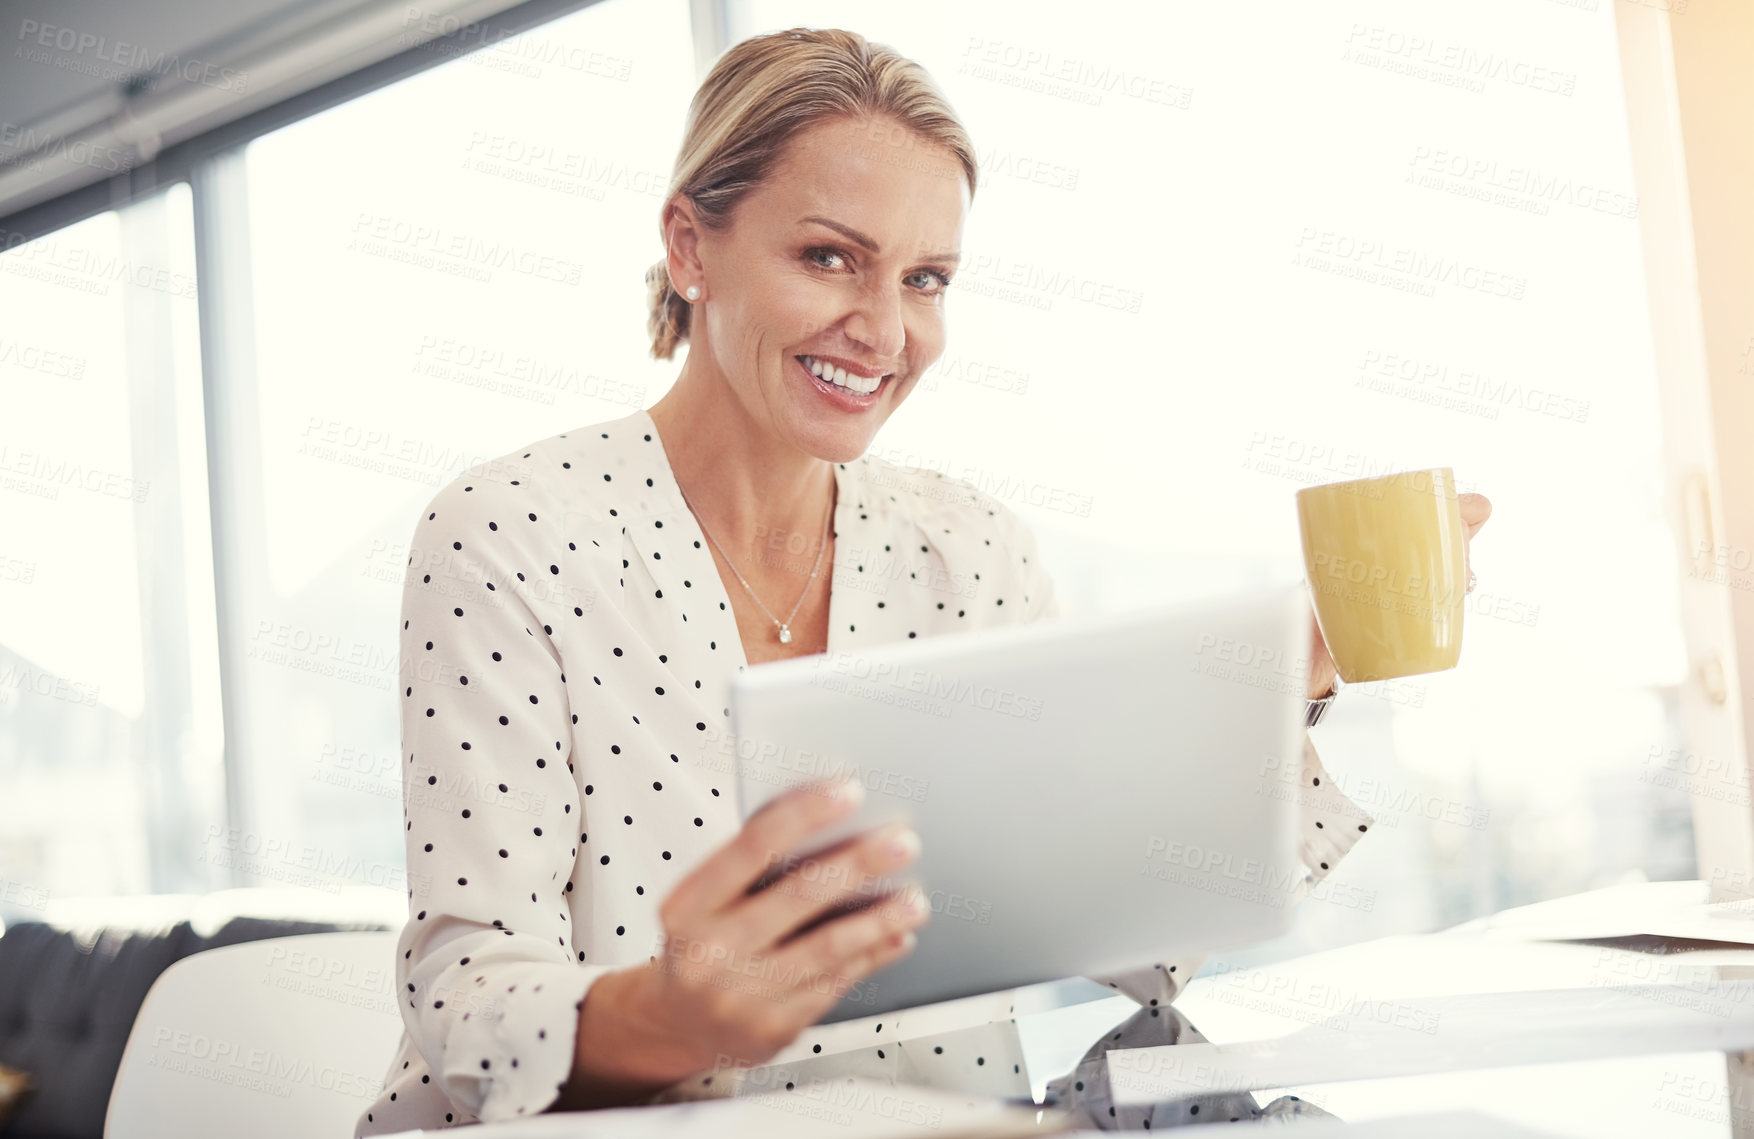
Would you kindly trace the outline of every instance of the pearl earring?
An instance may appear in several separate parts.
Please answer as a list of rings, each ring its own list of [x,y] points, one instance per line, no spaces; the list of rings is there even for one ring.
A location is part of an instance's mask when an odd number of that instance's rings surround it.
[[[700,293],[699,287],[691,285],[686,289],[685,294],[688,300],[692,302],[698,300]]]

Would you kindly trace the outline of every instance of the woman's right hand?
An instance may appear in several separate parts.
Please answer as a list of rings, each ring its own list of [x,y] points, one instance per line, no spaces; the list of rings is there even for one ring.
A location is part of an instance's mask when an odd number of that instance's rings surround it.
[[[929,905],[912,885],[873,893],[868,885],[913,863],[919,839],[905,822],[892,824],[851,837],[804,861],[784,858],[810,835],[856,809],[864,790],[856,780],[810,784],[778,795],[747,821],[738,834],[677,884],[658,907],[665,935],[660,952],[646,965],[603,975],[590,988],[580,1013],[573,1073],[555,1108],[574,1109],[633,1102],[693,1073],[726,1065],[747,1066],[765,1062],[815,1022],[860,980],[912,951],[915,929],[929,917]]]

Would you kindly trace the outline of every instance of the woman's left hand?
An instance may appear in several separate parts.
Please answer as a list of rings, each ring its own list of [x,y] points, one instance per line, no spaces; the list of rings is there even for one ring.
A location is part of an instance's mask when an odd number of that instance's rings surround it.
[[[1327,694],[1334,684],[1337,674],[1336,667],[1324,639],[1312,607],[1311,616],[1312,637],[1311,664],[1307,694],[1308,699],[1317,699]],[[1462,493],[1457,496],[1465,532],[1464,536],[1468,543],[1490,517],[1492,508],[1489,500],[1483,495],[1475,493]],[[1464,580],[1471,580],[1471,570],[1468,563],[1467,545],[1464,549]]]

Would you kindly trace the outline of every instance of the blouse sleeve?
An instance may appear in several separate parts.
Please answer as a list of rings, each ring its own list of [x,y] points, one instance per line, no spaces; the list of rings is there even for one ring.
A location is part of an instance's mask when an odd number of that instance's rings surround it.
[[[527,601],[518,570],[549,572],[540,530],[519,488],[466,474],[434,496],[414,530],[400,611],[400,722],[410,917],[397,946],[396,979],[403,1022],[444,1093],[461,1111],[487,1123],[537,1114],[552,1104],[571,1072],[578,1014],[589,986],[608,967],[583,964],[569,914],[581,810],[572,774],[569,705],[559,654]]]
[[[1037,537],[1031,524],[1007,508],[1000,508],[998,515],[1001,538],[1009,552],[1015,580],[1019,582],[1020,601],[1024,609],[1024,623],[1058,620],[1061,616],[1058,595],[1053,581],[1039,555]]]
[[[1321,762],[1312,740],[1305,732],[1302,759],[1297,775],[1298,855],[1306,871],[1287,896],[1286,904],[1296,903],[1316,888],[1368,830],[1374,819],[1335,786]],[[1091,978],[1133,998],[1141,1004],[1154,1006],[1172,1003],[1206,960],[1205,953],[1169,959],[1129,971]]]

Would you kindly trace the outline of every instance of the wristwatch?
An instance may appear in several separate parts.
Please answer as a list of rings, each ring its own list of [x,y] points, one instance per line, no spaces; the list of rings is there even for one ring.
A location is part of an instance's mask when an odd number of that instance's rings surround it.
[[[1318,699],[1307,700],[1306,717],[1306,728],[1316,726],[1338,694],[1341,684],[1340,678],[1336,675],[1329,691],[1326,695]]]

